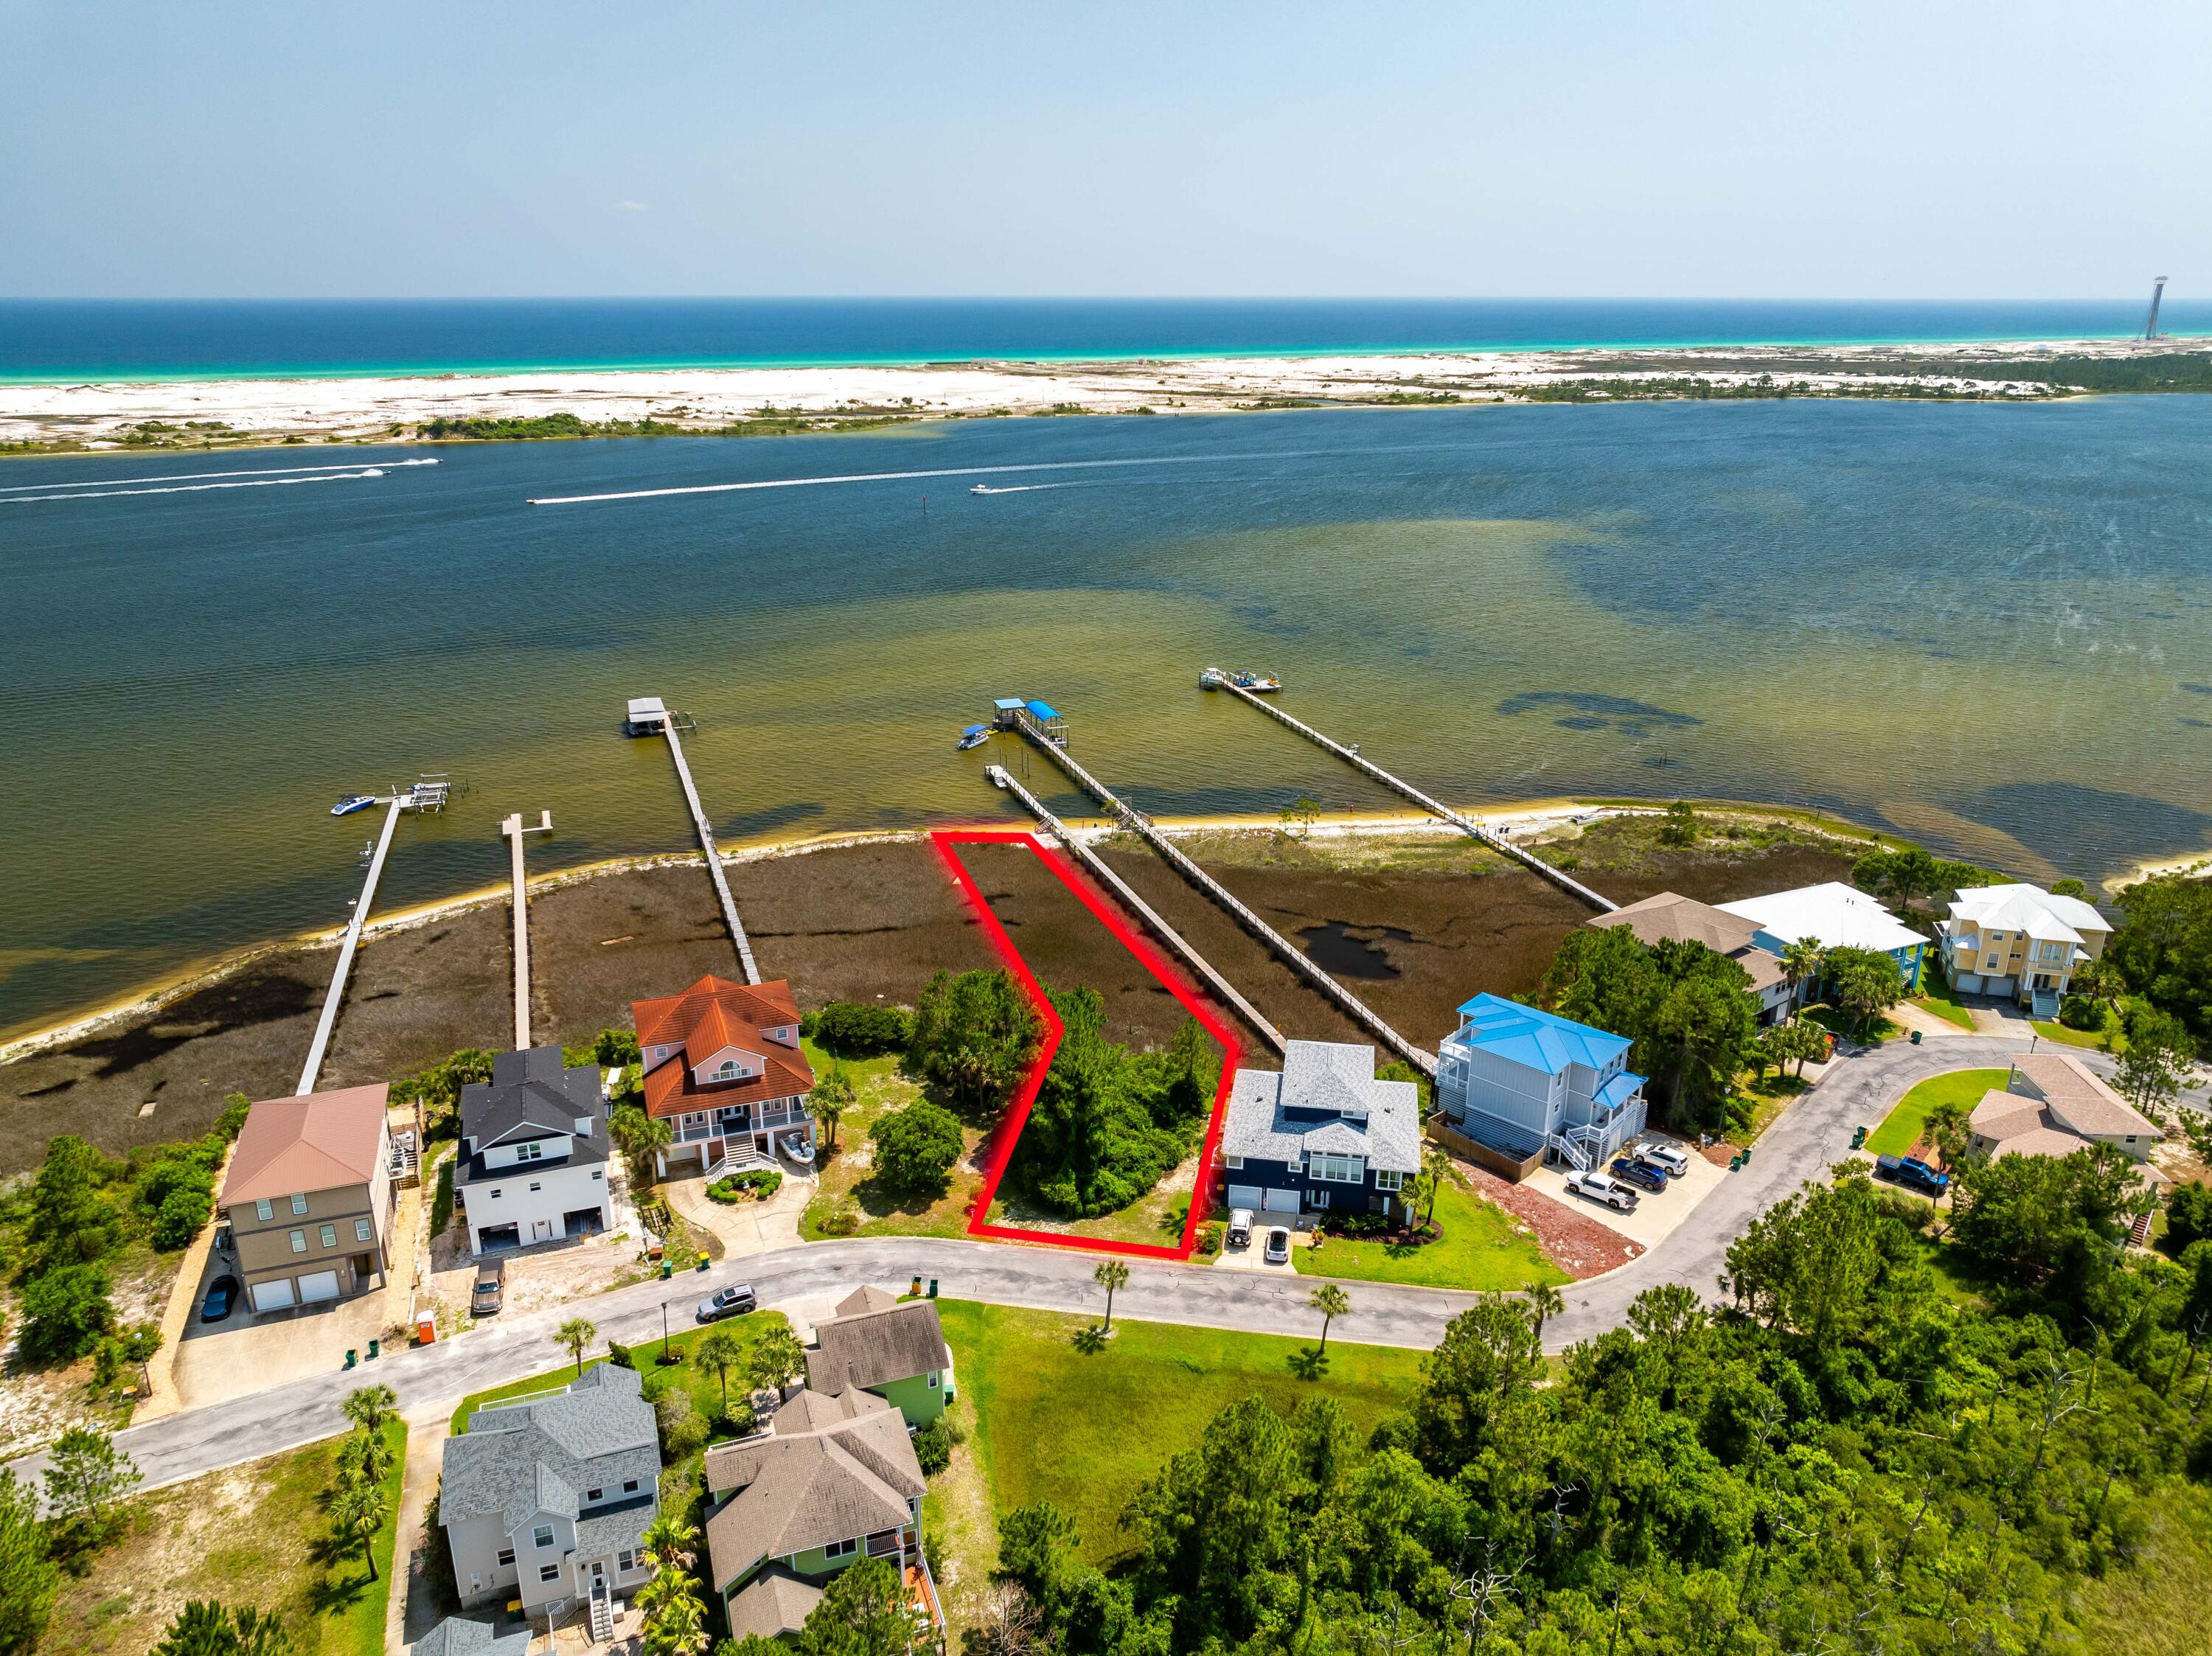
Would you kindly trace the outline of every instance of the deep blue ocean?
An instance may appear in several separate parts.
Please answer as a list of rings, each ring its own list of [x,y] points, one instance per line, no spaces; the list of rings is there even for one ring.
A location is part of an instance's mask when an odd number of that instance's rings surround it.
[[[1068,360],[1382,351],[2124,337],[2143,331],[2148,294],[2140,298],[2037,302],[1698,300],[1109,300],[634,299],[432,300],[0,300],[0,382],[344,375],[690,366],[894,364],[983,359]],[[2160,331],[2178,336],[2212,334],[2212,301],[2179,300],[2165,306]]]

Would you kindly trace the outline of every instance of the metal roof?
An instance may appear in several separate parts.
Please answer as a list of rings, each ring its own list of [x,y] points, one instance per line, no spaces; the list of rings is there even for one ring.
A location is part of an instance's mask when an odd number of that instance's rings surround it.
[[[1631,1047],[1628,1040],[1534,1008],[1486,993],[1480,994],[1457,1010],[1469,1025],[1452,1038],[1459,1043],[1552,1076],[1562,1073],[1570,1064],[1600,1071]]]
[[[1042,720],[1054,720],[1061,717],[1051,706],[1040,700],[1031,700],[1026,704],[1028,711],[1034,716]]]
[[[1000,711],[1014,711],[1023,708],[1025,704],[1023,699],[1018,697],[997,698],[993,704],[995,709]]]

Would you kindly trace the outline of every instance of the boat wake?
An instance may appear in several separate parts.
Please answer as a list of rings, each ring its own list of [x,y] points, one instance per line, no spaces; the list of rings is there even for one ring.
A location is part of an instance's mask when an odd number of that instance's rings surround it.
[[[195,483],[147,488],[84,489],[73,493],[25,494],[0,494],[0,505],[6,505],[203,492],[224,489],[380,478],[386,475],[386,468],[376,466],[357,466],[354,469],[321,472],[309,476],[261,477],[238,481]],[[395,462],[398,464],[434,464],[434,462]],[[143,482],[152,480],[124,480]]]

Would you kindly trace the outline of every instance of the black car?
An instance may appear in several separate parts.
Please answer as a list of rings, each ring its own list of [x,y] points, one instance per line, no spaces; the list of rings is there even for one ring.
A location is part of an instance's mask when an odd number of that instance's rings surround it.
[[[755,1291],[748,1285],[735,1285],[720,1289],[697,1305],[695,1319],[702,1325],[728,1317],[748,1313],[757,1308]]]
[[[1666,1174],[1652,1165],[1623,1157],[1612,1162],[1609,1170],[1613,1176],[1648,1192],[1664,1192],[1668,1183]]]
[[[233,1311],[236,1304],[240,1285],[237,1278],[227,1274],[216,1278],[208,1289],[198,1319],[203,1324],[224,1320]]]

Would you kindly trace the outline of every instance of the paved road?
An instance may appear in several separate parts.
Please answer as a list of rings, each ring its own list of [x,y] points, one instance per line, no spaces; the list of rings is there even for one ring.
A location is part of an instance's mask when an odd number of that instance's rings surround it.
[[[659,1337],[665,1299],[675,1328],[690,1325],[690,1307],[712,1288],[744,1279],[771,1306],[872,1283],[902,1291],[914,1275],[937,1277],[944,1296],[1052,1311],[1096,1312],[1102,1304],[1090,1257],[1039,1247],[932,1238],[866,1238],[793,1247],[732,1262],[711,1273],[690,1273],[495,1321],[455,1339],[392,1353],[354,1372],[318,1375],[126,1430],[117,1437],[153,1488],[315,1441],[344,1429],[339,1404],[352,1387],[375,1380],[392,1386],[408,1415],[447,1411],[468,1393],[544,1369],[560,1360],[551,1334],[570,1315],[587,1313],[604,1337],[633,1344]],[[1547,1325],[1547,1344],[1558,1349],[1622,1323],[1635,1295],[1658,1283],[1681,1283],[1713,1299],[1728,1248],[1757,1215],[1845,1154],[1853,1126],[1874,1124],[1907,1087],[1929,1075],[1960,1067],[2003,1067],[2026,1044],[2012,1037],[1958,1037],[1913,1046],[1900,1042],[1841,1060],[1761,1137],[1749,1166],[1729,1177],[1669,1238],[1629,1265],[1566,1289],[1567,1310]],[[1131,1260],[1129,1282],[1115,1300],[1117,1317],[1310,1338],[1319,1331],[1308,1279]],[[1474,1301],[1470,1294],[1373,1283],[1347,1283],[1353,1307],[1334,1323],[1334,1335],[1352,1341],[1425,1349],[1435,1344],[1449,1319]],[[19,1476],[37,1474],[42,1456],[13,1463]],[[2110,1067],[2100,1054],[2082,1054],[2096,1068]]]

